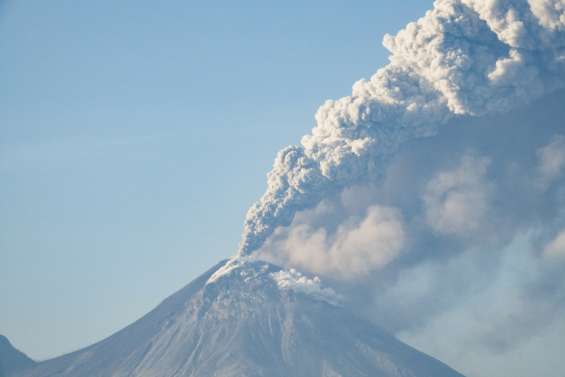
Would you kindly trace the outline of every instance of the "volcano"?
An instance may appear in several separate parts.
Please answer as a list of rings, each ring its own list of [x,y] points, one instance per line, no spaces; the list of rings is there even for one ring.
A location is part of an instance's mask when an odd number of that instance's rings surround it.
[[[35,362],[13,346],[6,337],[0,335],[0,377],[3,377],[8,375],[12,375],[23,370],[31,368],[35,363]]]
[[[342,304],[340,296],[331,289],[323,286],[318,278],[304,275],[294,270],[285,270],[265,262],[232,259],[222,262],[164,301],[152,311],[134,323],[104,340],[81,350],[48,361],[26,364],[25,368],[9,371],[7,377],[250,377],[456,377],[462,375],[437,360],[406,345],[369,322],[358,317]]]

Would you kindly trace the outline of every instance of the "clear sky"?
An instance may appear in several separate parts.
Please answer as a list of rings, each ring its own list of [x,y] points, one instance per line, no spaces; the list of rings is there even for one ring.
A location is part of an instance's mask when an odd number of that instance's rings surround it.
[[[432,1],[411,0],[351,1],[288,1],[283,3],[256,1],[217,1],[205,6],[192,1],[152,1],[0,0],[0,303],[0,333],[9,337],[15,345],[37,359],[59,355],[97,341],[137,319],[165,298],[219,260],[235,253],[246,208],[264,192],[265,176],[278,149],[295,142],[312,127],[314,111],[326,99],[348,95],[353,81],[368,76],[385,63],[387,54],[380,42],[385,31],[391,33],[425,13]]]

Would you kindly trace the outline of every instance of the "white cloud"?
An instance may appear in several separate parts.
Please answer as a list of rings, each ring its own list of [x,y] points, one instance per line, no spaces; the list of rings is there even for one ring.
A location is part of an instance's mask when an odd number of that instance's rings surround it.
[[[285,290],[291,290],[313,296],[317,298],[333,304],[339,304],[341,300],[340,296],[332,289],[328,287],[323,287],[320,279],[316,276],[312,277],[308,277],[292,268],[288,270],[281,270],[277,272],[271,273],[272,278],[274,279],[280,289]]]
[[[539,170],[539,183],[542,188],[546,188],[556,179],[562,174],[565,167],[565,137],[562,135],[556,135],[550,143],[544,146],[538,150]]]
[[[530,0],[528,1],[533,13],[544,27],[554,30],[565,30],[565,2],[562,0]]]
[[[441,172],[431,179],[426,186],[423,198],[425,205],[425,215],[428,223],[436,232],[464,236],[468,233],[477,230],[484,222],[488,210],[489,192],[490,188],[485,179],[489,160],[468,155],[463,158],[459,166],[453,170]]]
[[[416,22],[410,23],[395,36],[386,35],[383,43],[390,52],[390,63],[377,71],[370,79],[355,83],[351,96],[325,102],[316,113],[316,124],[311,133],[303,137],[300,145],[285,148],[279,153],[269,174],[267,193],[249,209],[245,222],[240,249],[240,255],[247,255],[258,249],[276,228],[289,225],[297,212],[315,206],[326,197],[346,187],[363,182],[375,182],[382,178],[390,159],[401,145],[414,139],[437,134],[439,126],[462,115],[476,116],[503,112],[533,101],[565,85],[565,37],[561,23],[563,8],[560,1],[531,1],[532,7],[524,0],[509,1],[495,0],[436,0],[432,9]],[[462,201],[453,196],[453,206],[460,206]]]
[[[436,0],[431,10],[393,36],[385,36],[383,43],[390,52],[389,63],[368,79],[355,82],[351,96],[327,101],[317,110],[315,127],[296,145],[280,150],[268,176],[267,192],[248,210],[238,256],[251,255],[346,281],[341,284],[364,284],[368,291],[379,293],[373,302],[360,304],[360,308],[375,307],[374,315],[390,330],[426,328],[411,335],[429,349],[429,340],[434,337],[444,342],[437,356],[463,354],[470,349],[487,356],[494,340],[500,350],[517,347],[513,342],[532,337],[558,307],[563,309],[564,275],[560,265],[548,273],[538,253],[514,247],[511,241],[524,233],[539,241],[565,221],[565,192],[557,180],[565,164],[564,141],[558,138],[539,150],[536,164],[536,148],[542,145],[540,135],[549,136],[562,129],[562,109],[558,116],[561,125],[544,115],[545,109],[556,109],[553,94],[565,87],[565,8],[562,0]],[[418,155],[410,177],[406,171],[396,171],[396,182],[385,188],[388,172],[399,153],[429,141],[438,150],[430,152],[437,157]],[[454,132],[453,128],[472,122],[483,132],[469,140],[485,158],[467,154],[455,168],[445,168],[448,163],[461,157],[461,140],[473,131]],[[381,187],[381,192],[362,198],[353,190],[332,203],[337,194],[354,186]],[[545,255],[561,254],[562,239],[557,236],[544,250]],[[454,358],[469,370],[475,371],[479,359]],[[484,370],[514,359],[490,357]],[[543,193],[531,183],[538,178],[546,189],[551,183],[556,189]],[[532,104],[535,116],[521,112],[523,106]],[[516,369],[506,375],[533,375]],[[367,299],[367,291],[357,292],[363,299]],[[520,112],[526,119],[511,117]],[[522,364],[534,365],[526,357]],[[456,339],[447,337],[452,330]]]
[[[557,257],[561,258],[565,258],[565,230],[563,230],[556,235],[554,239],[549,242],[544,249],[544,256],[551,258]]]
[[[448,262],[436,264],[434,270],[425,265],[415,266],[411,274],[422,273],[431,281],[432,288],[421,294],[419,305],[424,305],[442,294],[437,293],[447,289],[459,299],[450,299],[450,304],[440,310],[421,326],[407,327],[397,334],[402,339],[449,364],[460,368],[463,373],[472,376],[517,376],[550,375],[554,364],[560,360],[559,352],[553,352],[550,346],[562,347],[565,324],[563,317],[565,310],[563,303],[565,282],[561,279],[544,280],[547,272],[541,266],[535,248],[533,233],[523,232],[502,249],[495,251],[500,259],[489,257],[488,252],[481,257],[475,252],[467,252]],[[487,269],[487,263],[496,266],[492,274],[481,274],[479,269]],[[392,293],[413,284],[402,279]],[[553,286],[549,293],[539,289],[543,285]],[[395,296],[396,300],[403,302],[403,297]]]
[[[372,271],[380,269],[392,262],[401,252],[406,242],[406,236],[400,212],[393,208],[375,205],[368,208],[362,217],[352,216],[341,223],[333,233],[323,226],[313,226],[314,221],[302,217],[288,228],[280,228],[272,239],[268,241],[258,253],[261,258],[277,262],[297,267],[316,273],[328,274],[342,279],[359,278],[359,275],[365,275]]]
[[[552,190],[543,193],[533,183],[540,175],[541,160],[539,151],[553,144],[562,131],[564,90],[532,105],[504,115],[454,121],[436,136],[411,142],[392,158],[382,181],[345,188],[341,193],[329,196],[312,209],[299,211],[289,228],[282,227],[267,242],[262,250],[270,249],[279,258],[276,263],[315,273],[324,279],[331,278],[348,306],[425,352],[433,355],[469,376],[517,376],[544,375],[560,360],[558,352],[546,352],[543,348],[561,345],[554,333],[565,328],[565,273],[565,258],[559,257],[563,238],[558,237],[565,221],[565,187],[562,180],[553,179]],[[363,248],[344,235],[357,228],[366,229],[361,239],[368,242],[379,227],[360,227],[367,216],[367,209],[375,205],[402,213],[402,247],[389,263],[379,257],[376,262],[360,252],[357,264],[346,249],[336,247],[339,231],[354,252]],[[338,249],[343,259],[330,255]]]

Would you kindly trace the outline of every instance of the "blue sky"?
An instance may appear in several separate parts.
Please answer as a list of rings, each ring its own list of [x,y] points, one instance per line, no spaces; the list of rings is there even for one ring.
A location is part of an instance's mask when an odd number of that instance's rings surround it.
[[[313,124],[314,111],[326,99],[348,95],[353,81],[368,76],[385,63],[387,54],[380,42],[384,32],[394,33],[407,22],[423,15],[432,1],[333,1],[289,2],[276,6],[257,1],[234,2],[220,1],[206,7],[189,1],[170,1],[165,4],[147,1],[7,1],[0,4],[0,126],[3,134],[0,140],[0,277],[0,331],[34,358],[50,357],[87,345],[130,323],[220,259],[235,253],[246,209],[265,190],[265,176],[278,149],[296,142]]]

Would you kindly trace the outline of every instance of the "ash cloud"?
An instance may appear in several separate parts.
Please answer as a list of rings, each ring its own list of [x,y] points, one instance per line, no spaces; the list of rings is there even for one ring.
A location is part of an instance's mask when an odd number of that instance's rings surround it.
[[[328,197],[315,207],[298,212],[289,226],[278,228],[256,254],[259,258],[317,274],[343,291],[352,308],[409,343],[472,376],[517,376],[548,375],[561,358],[560,352],[545,349],[560,343],[556,334],[565,337],[565,166],[552,169],[551,180],[546,179],[547,151],[560,152],[559,144],[565,134],[564,91],[558,91],[512,113],[455,120],[443,126],[435,137],[413,140],[400,147],[389,163],[379,182],[356,184]],[[370,241],[379,231],[378,226],[370,230],[364,239],[370,247],[358,248],[355,244],[334,246],[344,229],[357,229],[373,208],[390,210],[401,232],[394,253],[383,252],[380,243]],[[357,265],[346,262],[350,257],[350,250],[358,250],[365,263]]]
[[[488,159],[465,155],[457,169],[440,172],[427,183],[423,196],[423,200],[425,204],[425,215],[427,224],[435,231],[439,233],[450,234],[462,236],[470,234],[479,228],[488,214],[489,206],[489,185],[484,178],[489,164]]]
[[[373,204],[359,213],[345,214],[353,208],[349,208],[343,197],[337,204],[339,208],[324,202],[313,211],[303,212],[296,216],[290,228],[278,228],[275,233],[256,254],[258,258],[287,266],[291,265],[304,270],[324,275],[336,275],[343,279],[355,278],[360,275],[364,276],[387,265],[396,258],[404,248],[406,236],[402,216],[396,208]],[[331,229],[326,222],[328,215],[342,220],[335,229]],[[343,220],[340,215],[346,216]]]
[[[390,62],[367,80],[356,82],[351,96],[327,102],[317,111],[315,128],[296,145],[280,151],[268,176],[268,190],[247,214],[238,256],[263,259],[300,270],[315,273],[334,283],[358,312],[415,346],[473,376],[513,376],[552,375],[560,363],[565,329],[565,109],[565,7],[562,0],[438,0],[422,19],[409,24],[395,36],[385,36],[384,45],[390,52]]]
[[[395,36],[386,35],[382,44],[390,51],[389,64],[378,70],[370,79],[356,82],[351,96],[327,101],[316,113],[316,124],[311,133],[303,137],[300,145],[289,147],[278,153],[272,170],[268,175],[268,188],[263,197],[250,208],[245,221],[239,255],[249,255],[259,248],[278,226],[289,226],[297,211],[315,206],[326,197],[348,186],[362,182],[375,182],[381,178],[389,160],[402,144],[414,139],[436,134],[440,125],[463,116],[475,116],[503,112],[527,103],[564,86],[565,54],[565,29],[562,3],[546,0],[485,1],[471,0],[438,0],[427,14],[417,21],[409,24]]]
[[[561,135],[558,135],[547,145],[538,150],[539,166],[539,179],[538,183],[542,189],[546,188],[557,178],[562,174],[565,166],[565,136]]]

